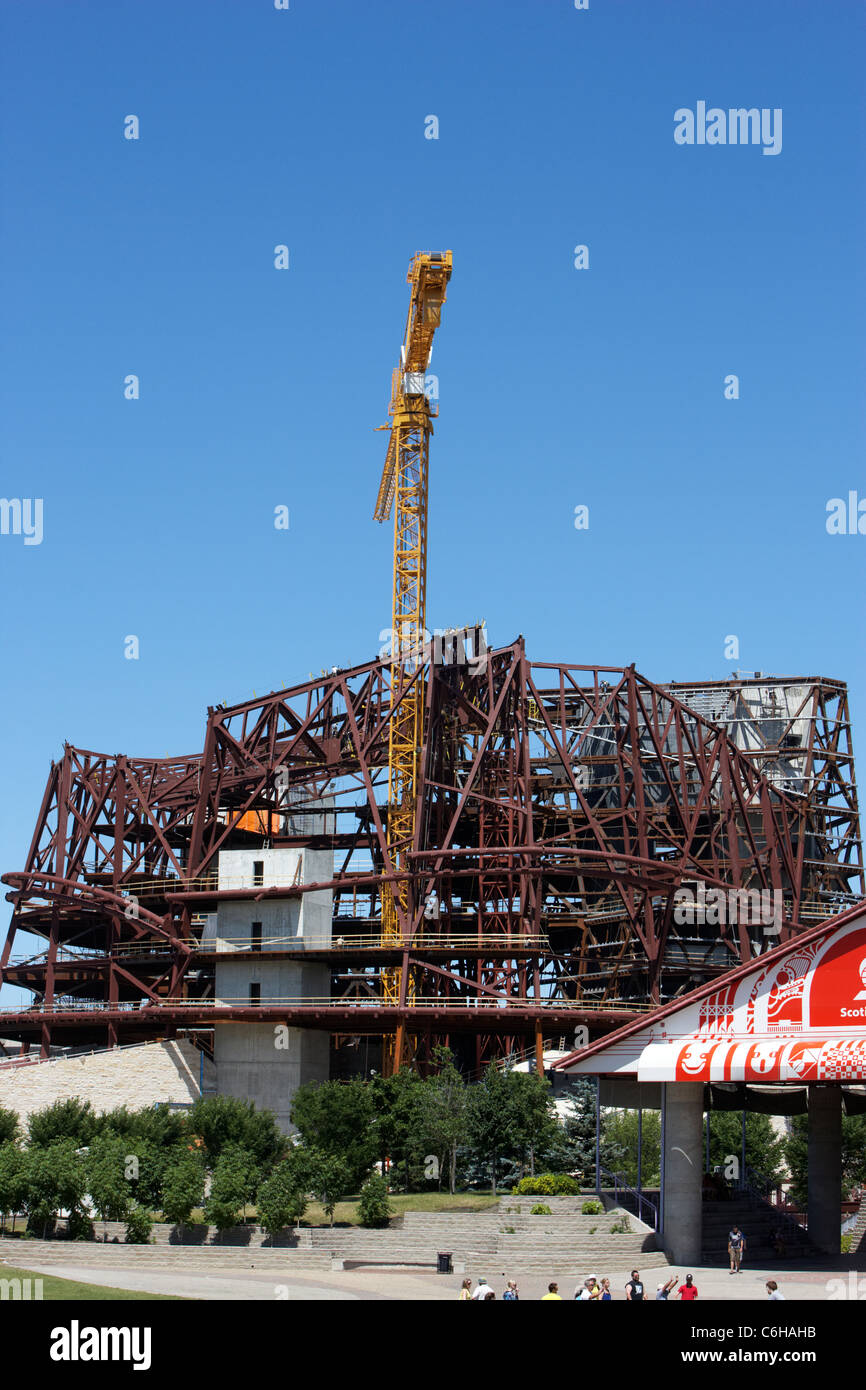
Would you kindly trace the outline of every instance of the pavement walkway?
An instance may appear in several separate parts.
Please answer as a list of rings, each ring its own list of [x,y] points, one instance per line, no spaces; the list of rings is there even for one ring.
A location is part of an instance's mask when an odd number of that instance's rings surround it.
[[[179,1295],[191,1299],[253,1301],[455,1301],[463,1276],[392,1268],[361,1269],[340,1271],[288,1272],[285,1281],[280,1281],[278,1271],[224,1269],[206,1273],[169,1267],[127,1268],[113,1266],[103,1272],[93,1265],[27,1262],[25,1266],[35,1272],[88,1283],[104,1284],[133,1291]],[[775,1278],[787,1301],[821,1301],[866,1298],[866,1274],[849,1270],[847,1261],[836,1264],[831,1261],[814,1268],[745,1269],[733,1277],[725,1269],[692,1267],[688,1270],[648,1270],[644,1276],[648,1297],[653,1300],[658,1282],[677,1274],[679,1287],[687,1273],[692,1273],[702,1301],[767,1302],[765,1280]],[[573,1301],[575,1286],[591,1273],[609,1277],[614,1301],[625,1301],[624,1287],[632,1271],[599,1269],[576,1272],[573,1276],[553,1273],[564,1301]],[[508,1277],[517,1277],[522,1300],[539,1300],[547,1290],[548,1280],[536,1274],[525,1276],[491,1267],[484,1275],[500,1300]]]

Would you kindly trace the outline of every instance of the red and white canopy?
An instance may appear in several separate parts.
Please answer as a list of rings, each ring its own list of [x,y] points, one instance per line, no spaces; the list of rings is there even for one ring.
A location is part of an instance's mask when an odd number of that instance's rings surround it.
[[[866,1080],[866,903],[824,923],[654,1013],[650,1021],[637,1020],[587,1048],[576,1051],[554,1065],[557,1070],[575,1074],[636,1076],[639,1081],[770,1082],[861,1082]]]

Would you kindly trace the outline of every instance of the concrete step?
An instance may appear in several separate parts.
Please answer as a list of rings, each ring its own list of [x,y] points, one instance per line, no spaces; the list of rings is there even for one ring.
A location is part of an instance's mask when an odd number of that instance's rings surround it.
[[[271,1248],[272,1240],[259,1226],[249,1225],[231,1228],[221,1233],[213,1226],[207,1227],[200,1225],[180,1227],[168,1223],[154,1222],[149,1244],[198,1248],[217,1244],[248,1249]],[[125,1243],[125,1224],[120,1222],[104,1223],[94,1220],[94,1233],[97,1240],[101,1241],[105,1230],[109,1242]],[[280,1237],[280,1248],[311,1248],[309,1228],[301,1228]]]
[[[30,1263],[55,1266],[74,1265],[108,1271],[112,1269],[147,1267],[198,1269],[218,1268],[311,1269],[324,1269],[330,1267],[330,1257],[326,1252],[298,1251],[279,1249],[242,1250],[235,1247],[206,1247],[198,1248],[161,1246],[105,1245],[89,1242],[1,1240],[0,1245],[0,1260],[26,1268]]]
[[[555,1276],[585,1277],[589,1273],[596,1273],[602,1278],[606,1267],[636,1267],[641,1270],[669,1268],[669,1263],[663,1252],[641,1252],[639,1259],[624,1262],[604,1253],[594,1252],[589,1255],[568,1257],[557,1255],[546,1255],[503,1257],[500,1262],[483,1252],[469,1252],[465,1260],[466,1273],[475,1276],[482,1274],[489,1277],[490,1271],[500,1271],[508,1277],[517,1273],[537,1273]]]

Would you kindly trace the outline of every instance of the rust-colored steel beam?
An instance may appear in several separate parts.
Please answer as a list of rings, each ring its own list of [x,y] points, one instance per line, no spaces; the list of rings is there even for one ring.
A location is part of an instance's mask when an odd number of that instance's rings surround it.
[[[1,1015],[3,1035],[49,1049],[54,1038],[155,1036],[181,1019],[247,1018],[243,1003],[213,1012],[214,952],[199,948],[200,915],[231,899],[260,901],[329,891],[333,900],[333,943],[308,956],[332,965],[330,1007],[292,1007],[297,1024],[343,1033],[403,1031],[427,1048],[453,1035],[470,1071],[516,1044],[570,1029],[579,1015],[650,1007],[721,973],[847,905],[863,893],[863,867],[847,693],[842,683],[821,678],[740,676],[727,682],[659,685],[628,668],[530,662],[520,641],[469,659],[459,640],[430,651],[424,664],[425,712],[413,835],[396,871],[387,831],[389,730],[401,703],[386,658],[208,712],[202,755],[163,760],[108,756],[68,746],[50,773],[25,867],[3,877],[14,910],[0,957],[0,979],[31,989],[37,1010]],[[220,853],[267,844],[334,852],[334,877],[237,891],[217,877]],[[358,943],[381,941],[381,888],[398,880],[410,884],[400,942],[384,953]],[[687,897],[698,887],[753,895],[733,905],[773,902],[771,922],[743,910],[715,919]],[[382,1000],[384,972],[401,982],[395,1005],[359,1006],[350,998]],[[341,939],[357,944],[348,958]]]

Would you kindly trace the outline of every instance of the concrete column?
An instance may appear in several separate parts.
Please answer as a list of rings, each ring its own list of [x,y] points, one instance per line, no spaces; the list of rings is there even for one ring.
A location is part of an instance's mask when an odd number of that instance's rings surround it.
[[[703,1176],[702,1133],[704,1086],[702,1082],[676,1082],[663,1085],[664,1124],[663,1187],[663,1246],[673,1262],[683,1267],[700,1265],[702,1237],[702,1180]]]
[[[839,1254],[841,1241],[841,1088],[837,1085],[810,1085],[808,1089],[808,1233],[811,1240],[820,1250],[835,1254]]]

